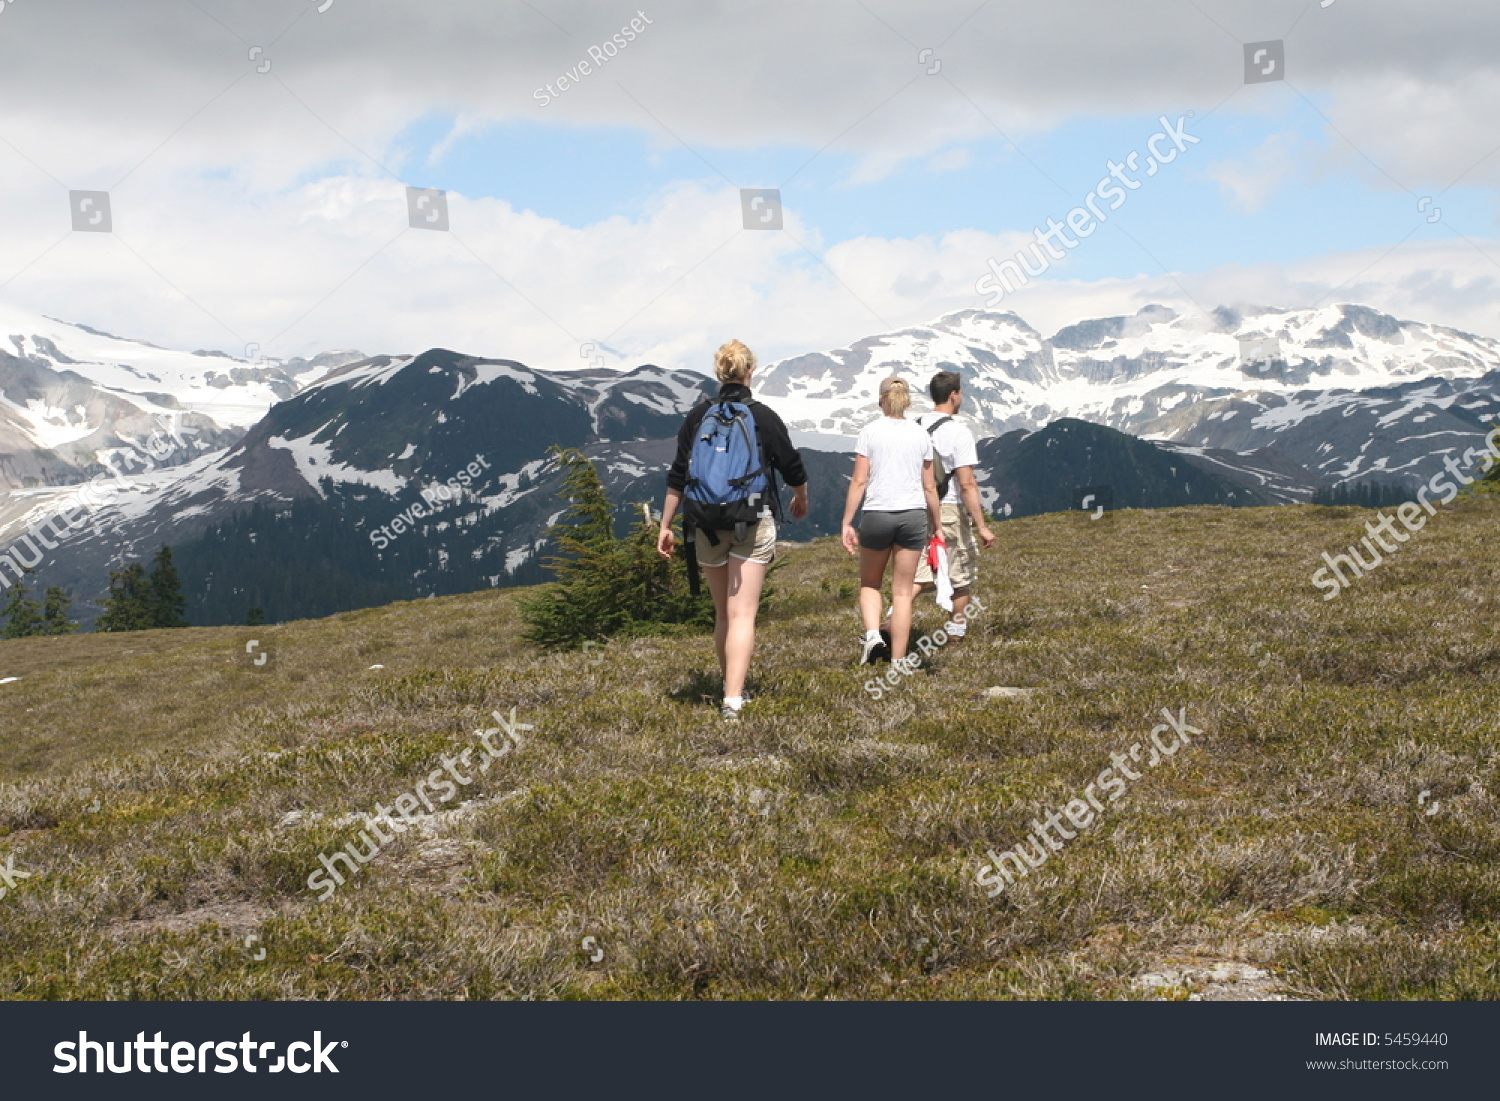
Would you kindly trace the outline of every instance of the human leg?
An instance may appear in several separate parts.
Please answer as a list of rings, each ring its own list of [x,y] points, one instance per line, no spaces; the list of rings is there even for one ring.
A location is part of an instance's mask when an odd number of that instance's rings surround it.
[[[724,697],[728,700],[741,699],[754,648],[756,619],[767,568],[767,564],[731,556],[726,567],[727,611],[723,647]]]
[[[913,606],[916,588],[914,578],[922,552],[899,547],[895,550],[892,583],[892,610],[890,622],[891,644],[891,659],[893,663],[905,657],[909,646],[913,614]]]
[[[726,659],[726,642],[729,628],[728,597],[730,583],[728,562],[715,566],[702,566],[702,574],[708,585],[715,608],[715,644],[721,676],[725,676],[727,668]]]

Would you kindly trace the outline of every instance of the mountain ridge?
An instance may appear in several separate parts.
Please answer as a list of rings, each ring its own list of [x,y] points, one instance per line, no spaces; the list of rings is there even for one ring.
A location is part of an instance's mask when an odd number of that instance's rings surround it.
[[[623,523],[640,504],[660,501],[661,479],[682,414],[716,387],[704,373],[644,364],[626,371],[592,367],[552,370],[437,347],[415,355],[330,356],[295,380],[296,392],[226,439],[208,415],[174,411],[180,425],[199,415],[208,423],[193,448],[108,483],[112,500],[42,558],[37,580],[95,597],[108,570],[128,558],[145,558],[164,542],[180,547],[185,568],[226,623],[258,601],[249,577],[269,576],[268,547],[305,574],[295,590],[321,612],[339,610],[311,579],[325,577],[329,594],[353,592],[334,559],[386,599],[541,581],[538,563],[547,527],[563,513],[549,447],[578,447],[596,461]],[[1075,506],[1076,490],[1112,483],[1118,508],[1187,504],[1267,505],[1309,501],[1320,486],[1371,479],[1411,482],[1451,452],[1482,441],[1486,418],[1500,418],[1500,367],[1484,371],[1489,345],[1475,344],[1441,375],[1410,378],[1412,364],[1365,373],[1363,389],[1299,388],[1292,360],[1273,360],[1250,387],[1197,388],[1181,372],[1184,361],[1201,373],[1204,348],[1161,349],[1112,367],[1092,353],[1133,340],[1136,351],[1181,320],[1163,307],[1148,307],[1129,318],[1087,319],[1044,339],[1015,315],[960,311],[938,321],[988,344],[964,370],[966,419],[983,421],[999,374],[1015,386],[1089,388],[1096,376],[1155,396],[1136,404],[1132,431],[1084,417],[1062,416],[981,439],[978,476],[987,508],[1015,516]],[[890,371],[891,334],[869,338],[837,354],[815,353],[763,367],[754,387],[794,428],[808,401],[847,403],[850,428],[875,418],[874,378]],[[1314,334],[1304,313],[1272,311],[1276,325],[1306,328],[1304,342],[1352,348],[1407,337],[1404,324],[1367,310],[1339,307]],[[396,546],[366,550],[360,541],[478,458],[486,476]],[[814,516],[782,533],[799,540],[837,530],[850,456],[803,448],[817,488]],[[0,548],[49,518],[70,490],[41,486],[0,494]],[[120,402],[119,429],[138,412],[149,428],[171,404],[143,405],[142,395],[98,387],[95,400]],[[0,377],[15,389],[24,372],[60,374],[56,364],[29,362],[41,345],[34,334],[16,345],[29,359]],[[901,368],[917,381],[948,361],[930,342],[919,355],[908,340],[913,359]],[[1244,330],[1244,315],[1220,311],[1216,340]],[[79,435],[78,462],[59,471],[95,472],[84,454],[92,440]],[[223,354],[176,353],[214,364]]]

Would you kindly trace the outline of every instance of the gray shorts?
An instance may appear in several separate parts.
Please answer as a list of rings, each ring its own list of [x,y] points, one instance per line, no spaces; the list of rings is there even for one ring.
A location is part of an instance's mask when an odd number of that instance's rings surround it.
[[[900,549],[922,551],[927,547],[929,538],[927,513],[925,508],[893,512],[869,511],[863,512],[859,532],[859,541],[862,548],[874,551],[886,551],[894,545]]]

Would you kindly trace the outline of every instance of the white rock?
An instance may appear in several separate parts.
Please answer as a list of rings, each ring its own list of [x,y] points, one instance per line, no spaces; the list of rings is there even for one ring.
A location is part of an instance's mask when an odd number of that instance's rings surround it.
[[[1035,688],[1008,687],[994,686],[985,689],[983,694],[987,697],[1005,699],[1027,698],[1039,691]]]

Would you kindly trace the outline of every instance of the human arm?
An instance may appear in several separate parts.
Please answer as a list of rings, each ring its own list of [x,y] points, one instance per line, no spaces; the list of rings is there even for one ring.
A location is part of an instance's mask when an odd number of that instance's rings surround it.
[[[807,516],[809,509],[809,502],[806,482],[800,485],[789,487],[792,489],[793,497],[790,507],[790,513],[793,520],[801,520]]]
[[[680,509],[686,485],[691,450],[694,436],[708,407],[709,402],[703,402],[688,413],[679,431],[675,456],[667,474],[667,491],[658,532],[657,550],[663,557],[670,558],[675,549],[676,539],[670,525]]]
[[[809,504],[807,493],[808,477],[799,452],[791,442],[789,433],[780,417],[774,410],[760,402],[754,402],[750,406],[766,462],[778,472],[794,496],[789,510],[793,520],[801,520],[807,515]]]
[[[807,475],[799,451],[791,442],[789,432],[778,414],[768,406],[758,401],[750,405],[758,436],[767,462],[777,470],[788,487],[794,489],[807,483]]]
[[[922,474],[922,484],[929,520],[929,531],[932,536],[941,537],[942,530],[940,500],[937,491],[932,459],[923,461]]]
[[[869,481],[870,461],[866,455],[857,455],[854,468],[846,498],[845,511],[841,527],[843,547],[852,555],[857,554],[858,548],[858,534],[853,525],[854,517],[863,499]]]
[[[986,549],[993,545],[996,537],[986,523],[976,480],[971,466],[961,466],[954,473],[963,505],[972,521],[978,538]]]
[[[682,499],[682,493],[680,489],[669,488],[664,502],[658,534],[657,549],[662,558],[671,558],[675,550],[676,539],[671,527],[674,518],[679,509]]]

